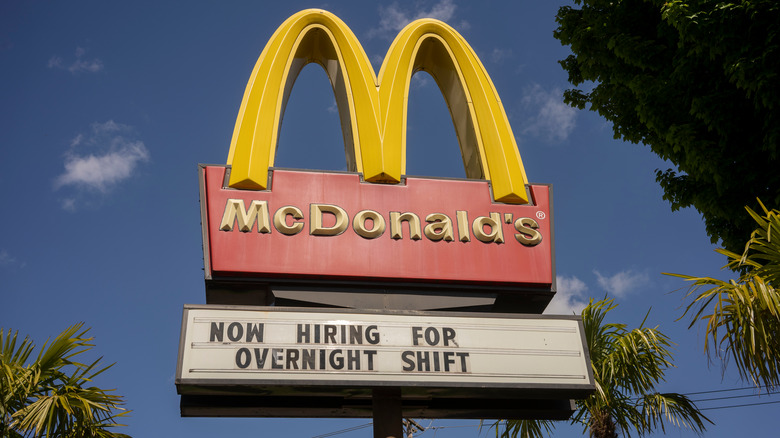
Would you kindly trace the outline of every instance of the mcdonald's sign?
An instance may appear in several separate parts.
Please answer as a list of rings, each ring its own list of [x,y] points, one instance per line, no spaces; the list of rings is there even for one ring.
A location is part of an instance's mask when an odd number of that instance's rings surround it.
[[[553,230],[550,186],[529,184],[510,126],[495,87],[475,52],[453,28],[435,19],[420,19],[406,26],[394,40],[377,75],[355,35],[339,18],[323,10],[305,10],[290,17],[274,32],[253,69],[238,114],[226,166],[200,166],[205,267],[207,281],[226,280],[264,282],[297,281],[410,284],[422,287],[452,287],[470,290],[530,291],[550,297],[554,291]],[[348,172],[320,172],[273,168],[281,120],[290,91],[299,72],[309,62],[323,66],[335,93],[345,145]],[[415,178],[405,176],[407,101],[412,73],[422,70],[433,75],[451,112],[468,180]]]

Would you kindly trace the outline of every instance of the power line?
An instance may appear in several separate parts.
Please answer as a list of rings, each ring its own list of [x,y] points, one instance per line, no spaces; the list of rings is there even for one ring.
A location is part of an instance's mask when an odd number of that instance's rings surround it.
[[[733,408],[742,407],[755,406],[773,404],[780,403],[780,400],[776,401],[757,403],[747,404],[737,405],[723,406],[717,407],[703,408],[699,409],[703,411],[706,410],[713,410],[720,409]]]
[[[754,387],[743,387],[741,388],[735,388],[725,389],[713,390],[705,391],[693,392],[685,393],[682,395],[695,395],[713,393],[725,392],[736,391],[751,389],[757,389]]]
[[[468,425],[460,425],[440,426],[433,426],[426,428],[426,430],[431,429],[439,429],[454,428],[475,427],[479,427],[482,425],[478,424],[470,424]]]
[[[358,430],[372,426],[372,422],[365,424],[356,426],[323,434],[312,437],[313,438],[324,438],[333,436],[354,431]]]
[[[683,393],[679,393],[680,395],[687,396],[716,393],[749,390],[753,390],[758,389],[752,385],[751,387],[733,388],[714,390],[691,392]],[[745,395],[725,397],[721,399],[735,398],[751,396],[767,395],[776,394],[780,393],[780,392],[767,392],[764,393]],[[711,398],[713,399],[691,400],[694,401],[698,401],[717,400],[717,398]],[[634,396],[633,399],[638,399],[642,398],[642,396]]]
[[[720,400],[724,400],[740,398],[753,397],[767,396],[771,395],[778,394],[778,392],[771,392],[771,393],[738,395],[722,397],[718,397],[696,400],[691,400],[694,402],[700,402]]]
[[[326,433],[312,437],[313,438],[325,438],[334,436],[358,430],[369,427],[373,425],[373,422],[359,425],[348,428]],[[480,427],[482,424],[469,424],[467,425],[458,425],[438,426],[434,426],[430,425],[426,427],[418,425],[417,426],[421,428],[420,432],[424,432],[428,430],[433,430],[454,428],[475,427]]]
[[[694,402],[702,402],[764,396],[780,394],[780,392],[768,392],[764,393],[740,395],[735,395],[723,397],[718,397],[696,400],[691,400]],[[763,402],[712,407],[698,408],[702,411],[709,410],[729,409],[732,408],[756,406],[780,403],[780,400]],[[749,390],[754,390],[757,388],[752,386],[751,387],[731,388],[714,390],[690,392],[681,394],[686,396]],[[373,423],[369,423],[312,437],[313,438],[325,438],[362,429],[368,427],[372,426]],[[429,426],[426,427],[418,426],[422,428],[421,432],[432,430],[436,431],[440,429],[472,427],[478,427],[482,424],[475,424],[471,425]]]

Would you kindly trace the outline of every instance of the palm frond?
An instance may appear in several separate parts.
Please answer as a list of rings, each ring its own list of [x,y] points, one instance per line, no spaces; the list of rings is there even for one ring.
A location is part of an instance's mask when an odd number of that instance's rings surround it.
[[[2,436],[71,437],[127,437],[109,429],[119,425],[116,420],[130,412],[123,408],[122,397],[91,385],[92,379],[112,366],[102,366],[99,358],[87,365],[78,361],[78,356],[87,351],[93,346],[87,336],[88,329],[82,329],[83,324],[77,324],[66,329],[51,342],[47,340],[35,360],[26,365],[35,346],[27,337],[17,346],[17,334],[0,330],[0,408],[2,412]]]
[[[678,394],[665,394],[666,398],[654,398],[656,385],[664,380],[666,370],[674,366],[672,360],[673,342],[656,327],[644,327],[648,317],[646,316],[640,328],[629,330],[625,324],[605,323],[607,313],[616,307],[613,300],[605,298],[598,301],[591,300],[582,313],[583,324],[590,353],[596,388],[596,392],[586,399],[578,401],[578,409],[572,420],[590,430],[591,436],[608,436],[618,430],[629,438],[634,430],[641,436],[659,427],[664,428],[667,423],[690,428],[697,431],[703,430],[703,416],[689,400]],[[644,401],[657,403],[646,407]]]
[[[499,434],[498,428],[496,435],[501,438],[542,438],[551,434],[554,427],[554,422],[550,420],[507,420],[504,430]]]
[[[705,323],[705,352],[721,361],[724,367],[732,360],[742,378],[769,389],[780,387],[780,295],[775,286],[780,284],[780,213],[776,210],[769,211],[762,203],[764,217],[747,208],[758,226],[751,236],[742,255],[723,250],[717,251],[729,257],[726,268],[742,272],[738,279],[725,281],[709,277],[699,277],[669,273],[690,283],[685,299],[692,299],[680,318],[691,317],[689,328],[701,322]]]
[[[670,424],[676,427],[682,427],[690,429],[699,434],[703,433],[705,429],[705,422],[713,424],[695,405],[692,401],[682,394],[672,393],[660,394],[662,393],[654,393],[650,394],[646,394],[638,400],[637,404],[641,409],[642,415],[645,419],[644,433],[660,428],[662,432],[666,433],[666,424]]]

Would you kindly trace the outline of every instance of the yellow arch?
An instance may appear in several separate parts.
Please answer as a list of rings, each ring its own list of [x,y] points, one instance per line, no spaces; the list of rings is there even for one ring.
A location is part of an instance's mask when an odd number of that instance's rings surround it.
[[[285,21],[273,35],[258,59],[248,83],[237,118],[227,163],[232,166],[229,184],[233,188],[262,189],[267,186],[268,168],[273,165],[281,118],[294,81],[303,67],[312,62],[320,64],[326,71],[334,90],[341,120],[348,166],[351,171],[363,172],[364,180],[383,183],[398,183],[405,171],[407,101],[411,75],[423,69],[434,77],[451,112],[468,177],[491,179],[495,201],[526,204],[526,174],[509,124],[497,92],[484,67],[468,43],[451,27],[437,20],[423,19],[411,23],[399,33],[390,48],[377,78],[368,58],[358,40],[345,23],[329,12],[312,9],[299,12]]]

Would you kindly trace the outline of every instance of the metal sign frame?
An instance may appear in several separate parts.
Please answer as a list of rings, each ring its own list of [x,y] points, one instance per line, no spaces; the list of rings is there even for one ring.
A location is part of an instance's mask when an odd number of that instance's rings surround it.
[[[208,302],[216,304],[271,304],[275,298],[287,299],[290,290],[334,292],[355,292],[383,289],[408,296],[418,293],[440,295],[448,303],[457,297],[480,297],[444,307],[413,307],[414,310],[439,310],[447,308],[493,309],[494,302],[508,306],[502,311],[540,313],[555,293],[554,230],[551,186],[535,185],[530,188],[534,204],[524,205],[499,204],[489,200],[489,184],[481,180],[410,178],[400,185],[360,183],[359,174],[280,169],[270,171],[277,176],[265,191],[234,190],[227,187],[230,167],[200,165],[200,174],[204,261]],[[315,219],[309,214],[310,206],[326,205],[339,208],[348,220],[347,229],[336,235],[310,235]],[[451,236],[444,238],[436,234],[411,236],[411,224],[398,222],[403,236],[391,236],[393,214],[414,216],[421,230],[441,224],[424,216],[443,218]],[[385,227],[378,237],[359,236],[362,224],[355,220],[359,212],[376,215]],[[428,196],[440,197],[441,190],[460,194],[460,204],[454,207],[439,199],[428,201]],[[226,295],[241,287],[254,290],[251,301],[232,301]],[[493,223],[488,226],[497,237],[476,234],[484,230],[476,225],[479,220]],[[310,180],[340,184],[319,189],[312,195]],[[522,242],[527,237],[518,231],[534,232],[538,240],[531,245]],[[295,220],[283,211],[306,210]],[[329,305],[354,307],[345,302],[328,301]],[[531,223],[538,231],[517,224],[524,221]],[[400,303],[384,303],[383,307],[399,308]],[[291,236],[289,229],[291,224],[298,227]],[[372,296],[368,292],[361,301],[365,303]],[[314,297],[302,299],[300,294],[291,298],[305,301]]]

